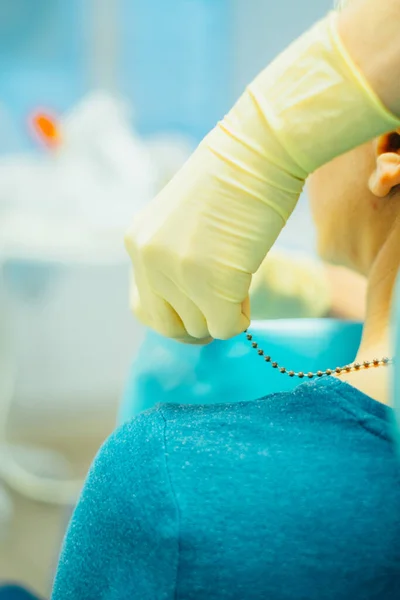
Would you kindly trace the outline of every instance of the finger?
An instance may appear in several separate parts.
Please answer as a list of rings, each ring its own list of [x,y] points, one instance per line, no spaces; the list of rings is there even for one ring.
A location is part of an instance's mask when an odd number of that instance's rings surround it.
[[[152,292],[149,287],[142,279],[140,291],[134,280],[131,286],[131,307],[133,312],[142,324],[154,330],[162,336],[174,339],[183,343],[192,344],[208,344],[211,340],[208,336],[200,340],[189,335],[184,327],[182,322],[174,309],[165,301]]]
[[[136,269],[131,287],[131,309],[138,319],[145,325],[153,329],[165,337],[178,338],[186,339],[188,335],[179,317],[172,307],[164,300],[156,295],[151,289],[146,278],[140,270]]]
[[[248,295],[244,301],[242,303],[242,313],[249,323],[250,325],[251,319],[251,309],[250,296]]]
[[[209,344],[214,341],[213,338],[209,337],[208,338],[200,339],[191,338],[189,339],[177,339],[175,340],[181,343],[200,346],[204,346]]]
[[[146,301],[142,302],[140,296],[136,295],[135,302],[132,306],[133,312],[141,322],[165,337],[176,339],[180,338],[185,339],[190,337],[187,333],[180,318],[171,306],[163,300],[152,293],[146,295]]]
[[[191,337],[200,340],[210,339],[210,335],[205,317],[197,306],[184,291],[180,290],[171,279],[164,275],[158,278],[158,285],[157,290],[173,308],[181,320],[186,331]]]
[[[242,311],[244,310],[249,311],[245,300],[245,308],[242,307],[242,303],[234,303],[221,299],[215,298],[205,315],[211,337],[215,339],[226,340],[231,338],[243,332],[249,327],[250,321],[249,316]]]
[[[135,281],[132,281],[130,288],[130,307],[132,312],[140,323],[147,327],[152,327],[152,321],[150,316],[143,308],[138,289],[136,285]]]

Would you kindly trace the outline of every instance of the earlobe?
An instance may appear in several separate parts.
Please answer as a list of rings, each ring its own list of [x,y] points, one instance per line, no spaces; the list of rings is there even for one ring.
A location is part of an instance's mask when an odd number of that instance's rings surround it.
[[[400,184],[400,135],[396,132],[380,137],[376,142],[376,164],[375,169],[369,180],[369,189],[375,195],[382,198],[388,195],[393,188]]]

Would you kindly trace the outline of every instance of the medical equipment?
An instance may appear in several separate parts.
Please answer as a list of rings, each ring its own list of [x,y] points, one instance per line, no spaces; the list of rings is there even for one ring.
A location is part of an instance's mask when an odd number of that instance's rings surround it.
[[[273,357],[265,353],[250,331],[245,331],[247,341],[250,342],[252,347],[262,359],[278,372],[287,375],[292,378],[297,378],[302,379],[306,378],[310,379],[336,375],[347,372],[348,373],[383,366],[387,366],[393,363],[393,359],[386,357],[380,359],[366,360],[362,363],[352,362],[343,366],[339,366],[325,369],[324,371],[320,370],[315,372],[309,371],[309,372],[301,370],[296,372],[285,367],[281,364],[275,361]]]
[[[131,132],[124,104],[103,93],[89,96],[69,114],[58,122],[41,112],[39,134],[59,129],[56,142],[42,155],[5,158],[0,162],[1,261],[0,318],[2,330],[0,368],[0,479],[22,494],[39,501],[72,504],[82,483],[71,478],[70,464],[57,453],[10,443],[8,426],[11,418],[34,429],[43,421],[62,434],[90,414],[92,429],[103,419],[112,420],[128,363],[142,339],[143,331],[131,318],[127,303],[129,275],[128,262],[121,243],[122,231],[128,217],[154,194],[156,169],[145,145]]]

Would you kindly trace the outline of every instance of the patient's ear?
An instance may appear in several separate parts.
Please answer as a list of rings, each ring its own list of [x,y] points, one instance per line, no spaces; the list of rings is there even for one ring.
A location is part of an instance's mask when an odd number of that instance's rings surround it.
[[[369,188],[372,193],[379,197],[384,197],[388,195],[395,186],[400,185],[400,129],[398,131],[383,135],[376,140],[374,144],[376,156],[376,163],[374,171],[369,180]]]

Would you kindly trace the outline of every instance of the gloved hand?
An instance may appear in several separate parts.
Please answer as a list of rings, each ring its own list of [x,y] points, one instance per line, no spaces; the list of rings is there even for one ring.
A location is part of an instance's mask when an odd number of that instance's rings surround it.
[[[250,291],[251,312],[252,318],[258,320],[288,318],[314,318],[326,316],[331,308],[331,292],[326,267],[321,261],[305,253],[284,250],[272,249],[264,260],[252,280]]]
[[[386,110],[352,62],[340,41],[336,28],[336,15],[332,13],[295,42],[255,79],[230,112],[202,142],[186,164],[154,200],[138,215],[126,237],[126,244],[133,263],[135,280],[132,298],[133,310],[142,322],[164,335],[185,341],[211,338],[226,339],[244,330],[249,324],[250,315],[248,295],[251,280],[293,209],[308,174],[334,157],[382,133],[396,128],[400,122]]]

